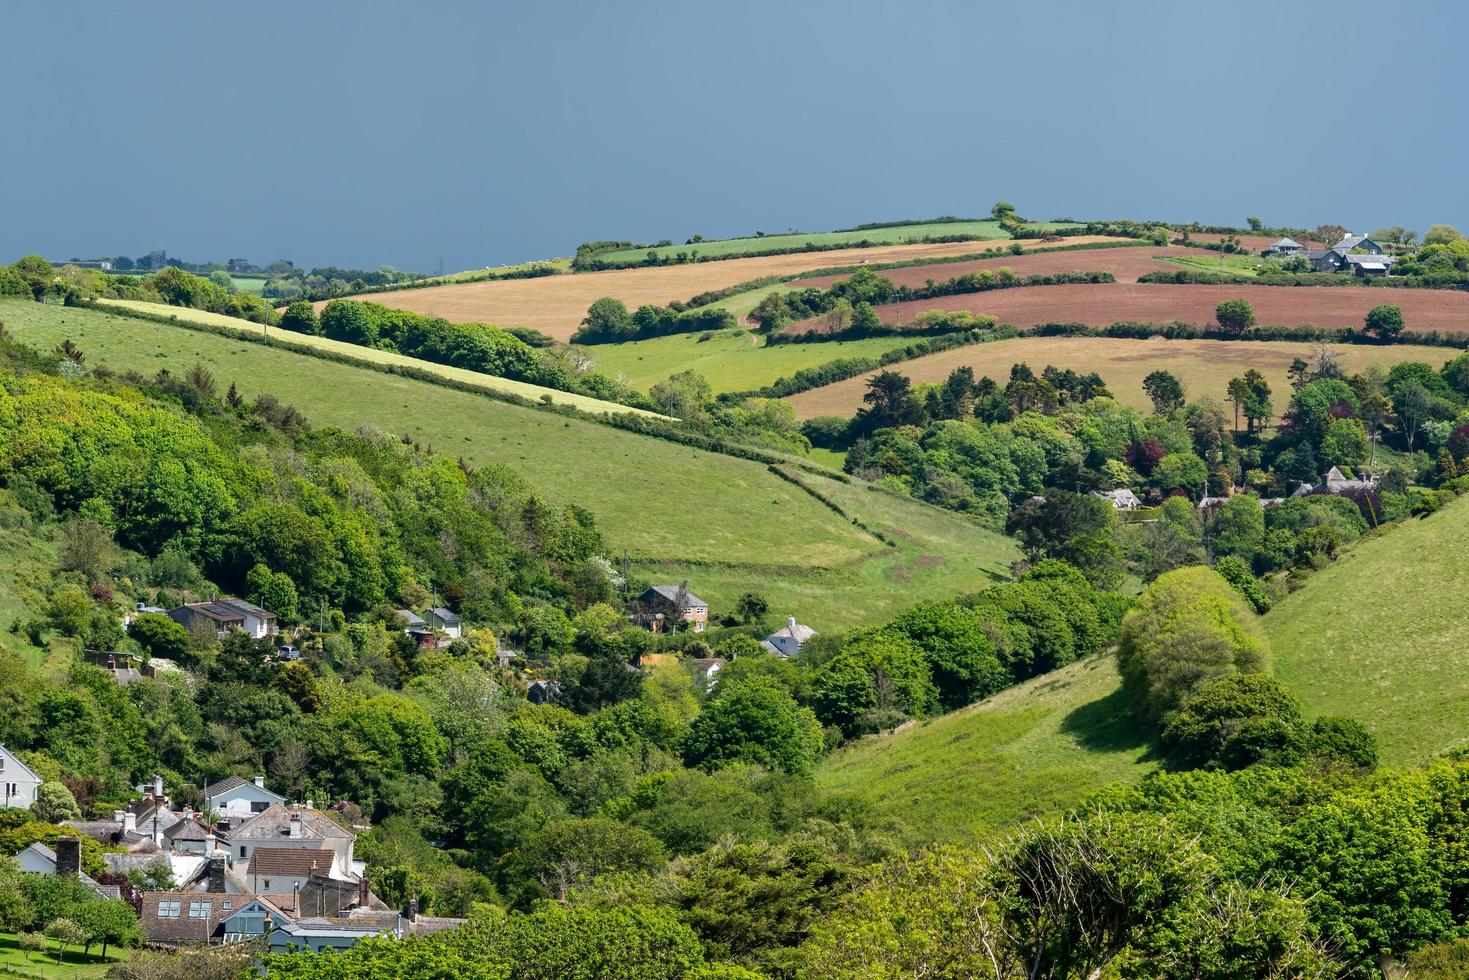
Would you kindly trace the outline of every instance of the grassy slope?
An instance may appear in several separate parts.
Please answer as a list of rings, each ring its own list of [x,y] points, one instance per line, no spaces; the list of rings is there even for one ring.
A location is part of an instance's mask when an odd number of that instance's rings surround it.
[[[1275,673],[1301,698],[1307,716],[1342,715],[1362,721],[1379,738],[1384,766],[1409,765],[1469,743],[1469,565],[1462,557],[1469,546],[1469,500],[1461,500],[1426,520],[1413,520],[1361,542],[1263,618],[1275,650]],[[1123,711],[1113,660],[1103,657],[1072,666],[894,736],[867,739],[830,757],[817,774],[822,786],[859,792],[881,811],[910,823],[916,839],[960,839],[1073,805],[1107,782],[1139,779],[1155,766]]]
[[[694,370],[709,380],[715,393],[756,389],[801,369],[815,366],[840,358],[875,357],[888,350],[912,343],[914,338],[884,337],[842,342],[764,346],[759,337],[745,330],[723,331],[702,342],[699,334],[686,334],[618,344],[594,345],[578,349],[593,359],[595,370],[614,377],[621,376],[630,384],[644,391],[677,371]]]
[[[864,241],[876,244],[901,243],[932,237],[956,235],[970,235],[986,239],[1007,239],[1011,236],[992,220],[913,224],[856,231],[776,234],[754,237],[704,241],[693,244],[678,244],[654,248],[630,249],[599,254],[598,258],[606,262],[635,263],[644,259],[651,250],[661,258],[675,256],[678,252],[693,253],[703,257],[740,255],[775,249],[799,248],[809,243],[820,246],[853,245]]]
[[[1378,736],[1385,765],[1411,764],[1443,750],[1469,745],[1469,564],[1463,557],[1469,548],[1469,500],[1461,500],[1424,520],[1412,520],[1357,545],[1333,565],[1316,574],[1264,619],[1275,650],[1277,674],[1297,693],[1310,715],[1344,715],[1361,721]]]
[[[556,404],[570,405],[582,411],[607,414],[632,413],[650,415],[655,414],[598,399],[446,365],[323,337],[278,330],[275,336],[284,338],[288,342],[371,363],[409,367],[439,375],[452,381],[516,395],[533,400],[549,399]],[[210,312],[139,301],[104,300],[100,303],[176,318],[180,321],[226,327],[254,334],[266,332],[261,325],[242,319]]]
[[[1086,660],[1003,692],[983,702],[892,735],[867,738],[829,758],[817,773],[818,783],[828,789],[854,792],[867,799],[880,813],[907,823],[912,841],[974,839],[995,833],[1021,819],[1062,810],[1112,781],[1138,779],[1155,768],[1147,745],[1123,712],[1114,658],[1107,656]]]
[[[755,583],[776,609],[792,612],[819,629],[878,618],[884,603],[980,588],[1011,559],[1008,542],[935,508],[876,495],[861,508],[864,520],[921,526],[925,547],[943,561],[925,563],[904,582],[882,583],[880,569],[893,560],[892,550],[757,463],[719,455],[419,381],[183,328],[93,311],[0,301],[0,317],[19,340],[47,349],[70,337],[88,356],[88,363],[152,374],[164,366],[180,374],[197,362],[212,370],[222,388],[235,381],[246,398],[266,391],[301,409],[316,425],[373,426],[480,465],[505,463],[554,501],[581,503],[594,513],[613,553],[627,551],[643,560],[734,563],[751,567],[709,572],[711,598],[731,595],[714,578],[740,573],[742,581]],[[828,589],[811,590],[810,577],[837,567]],[[700,593],[706,580],[702,568],[689,574],[691,588]],[[795,566],[772,573],[769,566]]]

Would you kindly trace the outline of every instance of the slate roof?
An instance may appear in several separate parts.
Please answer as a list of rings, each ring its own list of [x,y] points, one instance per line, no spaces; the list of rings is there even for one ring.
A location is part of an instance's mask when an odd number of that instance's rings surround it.
[[[254,816],[230,833],[233,843],[265,839],[278,840],[286,837],[285,831],[291,823],[291,815],[300,816],[302,839],[355,839],[355,835],[341,827],[317,810],[301,808],[290,808],[278,803],[274,803],[265,810]]]
[[[326,874],[331,870],[335,854],[326,848],[255,848],[250,858],[246,874],[264,876],[307,877],[313,872]]]
[[[242,599],[232,598],[214,599],[215,605],[234,610],[242,614],[247,614],[256,618],[267,619],[277,618],[275,614],[259,606]]]
[[[645,595],[650,591],[657,594],[671,603],[676,601],[679,589],[678,585],[656,585],[650,586]],[[697,606],[708,607],[708,603],[690,592],[685,591],[685,598],[691,607]]]
[[[409,628],[422,627],[427,625],[425,620],[416,613],[408,609],[397,609],[396,614],[405,620]]]
[[[164,831],[164,838],[177,842],[204,842],[209,835],[208,830],[194,819],[190,817],[179,821]]]
[[[79,880],[90,887],[100,898],[109,899],[120,897],[120,886],[101,884],[84,872],[79,871],[77,876]],[[34,842],[15,854],[16,858],[29,851],[37,854],[47,860],[54,868],[57,858],[53,849],[38,841]]]
[[[816,631],[808,626],[797,622],[793,627],[789,623],[771,634],[767,639],[778,637],[788,637],[802,643],[816,635]]]
[[[428,611],[443,623],[456,623],[461,622],[461,617],[457,614],[446,608],[440,607],[433,607]]]
[[[1299,243],[1288,237],[1284,237],[1273,243],[1269,247],[1278,249],[1285,247],[1301,248],[1302,247]]]
[[[204,795],[209,798],[217,797],[237,788],[244,787],[253,787],[281,802],[285,802],[285,797],[262,787],[256,786],[253,780],[236,775],[232,775],[205,787]]]

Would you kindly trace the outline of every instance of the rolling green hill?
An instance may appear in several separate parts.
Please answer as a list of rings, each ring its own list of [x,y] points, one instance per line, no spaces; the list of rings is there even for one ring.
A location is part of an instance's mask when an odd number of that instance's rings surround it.
[[[815,477],[807,481],[851,496],[846,512],[898,543],[892,548],[804,490],[774,475],[764,464],[705,451],[436,384],[206,332],[92,310],[0,301],[0,318],[19,341],[47,349],[69,338],[85,352],[87,363],[152,375],[163,367],[181,374],[198,362],[213,372],[222,388],[234,382],[246,398],[268,392],[301,410],[315,425],[372,426],[479,465],[507,464],[553,501],[582,504],[594,514],[612,553],[629,553],[637,571],[664,581],[687,575],[691,589],[714,602],[717,615],[747,587],[767,597],[774,615],[793,614],[820,630],[882,620],[889,611],[924,598],[982,588],[1017,555],[1012,542],[937,508]]]
[[[1275,651],[1277,675],[1299,696],[1308,715],[1346,715],[1362,722],[1378,737],[1384,765],[1410,765],[1447,750],[1469,746],[1469,560],[1469,499],[1461,499],[1423,520],[1413,519],[1356,545],[1334,564],[1320,571],[1264,618]]]
[[[1409,765],[1469,744],[1469,561],[1469,499],[1462,499],[1425,520],[1411,520],[1362,541],[1263,618],[1273,645],[1275,672],[1300,699],[1307,716],[1348,716],[1365,724],[1379,739],[1383,766]],[[1125,715],[1113,658],[1103,657],[1076,664],[1008,690],[976,705],[889,736],[865,739],[828,757],[817,774],[822,786],[857,792],[881,812],[908,823],[917,839],[963,839],[994,831],[1022,819],[1074,805],[1108,782],[1137,780],[1155,768],[1147,742]]]

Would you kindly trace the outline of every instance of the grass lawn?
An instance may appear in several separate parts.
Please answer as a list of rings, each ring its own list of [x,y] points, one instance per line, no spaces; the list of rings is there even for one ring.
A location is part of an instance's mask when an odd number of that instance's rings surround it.
[[[675,256],[680,252],[706,257],[727,257],[784,248],[799,248],[809,243],[823,247],[857,244],[864,241],[875,244],[905,243],[931,237],[966,235],[987,239],[1007,239],[1011,237],[996,221],[986,219],[956,222],[933,222],[849,231],[806,233],[794,232],[704,241],[692,244],[677,244],[652,248],[628,249],[598,254],[598,258],[606,262],[633,263],[641,261],[652,251],[661,258]]]
[[[1424,520],[1411,519],[1353,547],[1335,563],[1319,572],[1263,619],[1274,648],[1277,674],[1301,699],[1308,715],[1346,715],[1363,723],[1377,736],[1384,765],[1407,765],[1451,749],[1469,747],[1469,564],[1463,556],[1469,548],[1469,500],[1460,500]]]
[[[265,277],[253,276],[231,276],[232,281],[237,291],[259,295],[262,291],[267,280]]]
[[[856,793],[879,813],[905,823],[909,842],[981,840],[995,835],[1021,820],[1061,812],[1110,782],[1138,780],[1156,768],[1148,740],[1124,712],[1114,657],[1091,658],[1002,692],[977,704],[890,735],[869,737],[835,753],[822,763],[815,778],[823,789]]]
[[[853,341],[765,346],[762,338],[746,330],[728,330],[714,334],[707,340],[701,340],[702,334],[683,334],[617,344],[594,345],[578,348],[593,360],[595,370],[613,377],[620,376],[636,388],[644,391],[677,371],[694,370],[709,380],[715,393],[756,389],[801,370],[841,358],[876,357],[887,351],[915,342],[919,338],[881,337]]]
[[[438,375],[457,383],[469,384],[487,390],[505,392],[534,400],[550,399],[553,403],[570,405],[583,411],[612,414],[627,412],[650,415],[655,414],[614,403],[513,380],[313,335],[277,330],[272,336],[287,344],[294,344],[369,363],[411,367]],[[222,326],[258,335],[265,333],[267,329],[250,321],[211,312],[139,301],[101,300],[101,304],[131,309],[207,325]]]
[[[772,475],[763,464],[704,451],[371,369],[322,360],[284,349],[98,311],[3,300],[0,317],[19,341],[49,349],[69,337],[87,354],[87,363],[152,375],[162,367],[181,374],[198,362],[213,372],[222,389],[234,381],[245,398],[269,392],[300,409],[316,426],[374,427],[479,465],[502,463],[518,471],[551,501],[582,504],[594,514],[613,555],[627,551],[637,562],[694,562],[701,571],[688,575],[693,592],[703,591],[703,567],[739,568],[778,609],[791,609],[819,630],[854,621],[878,621],[880,604],[867,605],[866,592],[881,593],[881,603],[911,604],[949,587],[956,591],[979,588],[990,579],[970,563],[972,556],[1010,552],[1004,539],[939,509],[876,493],[862,511],[875,526],[884,514],[894,526],[925,521],[924,542],[938,562],[925,562],[922,575],[883,579],[894,551],[802,490]],[[812,576],[829,575],[825,588],[811,588]]]
[[[1253,278],[1258,275],[1258,270],[1270,265],[1269,261],[1256,256],[1220,252],[1215,257],[1189,256],[1174,257],[1160,256],[1162,262],[1196,271]]]
[[[91,955],[84,955],[78,947],[69,947],[61,964],[56,963],[56,942],[48,939],[46,950],[40,953],[31,953],[27,966],[25,953],[19,947],[16,933],[0,932],[0,971],[25,977],[56,978],[103,978],[112,966],[125,961],[131,956],[130,951],[109,947],[107,957],[101,957],[100,947],[94,947]]]

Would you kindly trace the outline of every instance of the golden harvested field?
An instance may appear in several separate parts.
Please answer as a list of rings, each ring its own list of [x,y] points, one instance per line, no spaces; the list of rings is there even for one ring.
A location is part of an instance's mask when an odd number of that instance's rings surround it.
[[[890,366],[916,383],[942,381],[955,367],[970,365],[978,376],[988,376],[1003,384],[1013,364],[1024,361],[1038,373],[1048,364],[1084,372],[1097,371],[1119,402],[1141,409],[1152,408],[1142,388],[1142,378],[1156,369],[1168,370],[1181,380],[1190,399],[1208,395],[1223,404],[1228,381],[1252,367],[1263,372],[1271,385],[1275,410],[1284,410],[1288,397],[1287,367],[1296,356],[1309,359],[1311,344],[1281,342],[1043,337],[1015,339],[953,349]],[[830,415],[848,417],[860,407],[870,373],[789,397],[800,419]],[[1423,361],[1437,367],[1456,356],[1457,351],[1443,347],[1337,345],[1345,370],[1356,371],[1375,363],[1386,367],[1402,361]]]
[[[646,303],[663,305],[759,278],[867,263],[881,263],[980,253],[995,242],[969,241],[822,251],[656,267],[644,267],[513,280],[485,281],[370,294],[355,298],[459,322],[484,322],[503,327],[530,327],[558,340],[568,340],[594,300],[608,295],[620,299],[631,309]],[[1069,245],[1113,240],[1096,235],[1065,239]],[[1036,248],[1057,243],[1029,239],[1021,244]]]

